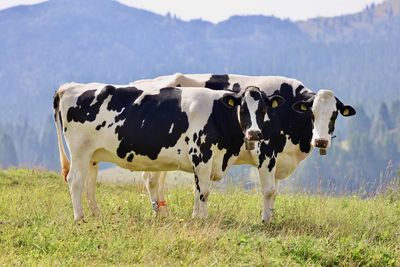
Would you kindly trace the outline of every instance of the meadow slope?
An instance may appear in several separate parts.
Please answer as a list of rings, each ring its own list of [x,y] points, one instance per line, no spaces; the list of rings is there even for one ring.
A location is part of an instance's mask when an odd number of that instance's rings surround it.
[[[138,265],[175,266],[180,265],[213,266],[293,266],[302,265],[313,266],[400,266],[400,199],[398,191],[369,199],[361,199],[357,197],[332,197],[301,195],[278,195],[275,220],[269,225],[260,224],[261,196],[253,192],[245,192],[238,189],[230,189],[226,191],[213,191],[210,197],[210,215],[208,219],[200,220],[191,219],[193,189],[188,187],[170,188],[167,195],[171,216],[163,219],[154,218],[144,186],[97,184],[97,196],[102,212],[101,218],[86,217],[86,221],[74,226],[72,216],[72,209],[67,186],[59,175],[43,171],[22,169],[0,170],[0,265]]]

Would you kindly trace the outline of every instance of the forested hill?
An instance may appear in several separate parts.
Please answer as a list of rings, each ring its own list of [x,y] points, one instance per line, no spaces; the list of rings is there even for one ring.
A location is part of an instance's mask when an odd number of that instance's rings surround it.
[[[343,98],[355,104],[370,103],[383,99],[390,99],[399,92],[400,76],[398,72],[400,68],[399,44],[400,36],[399,0],[391,0],[377,6],[370,6],[361,13],[333,18],[322,18],[301,22],[295,22],[262,16],[235,16],[216,25],[198,20],[186,22],[170,16],[163,16],[126,6],[111,0],[52,0],[32,6],[19,6],[0,11],[0,83],[0,106],[3,120],[27,119],[36,123],[42,122],[49,113],[52,92],[64,81],[101,81],[113,83],[126,83],[136,79],[177,72],[209,72],[269,75],[274,74],[292,76],[298,78],[315,90],[322,88],[332,88]]]
[[[264,16],[235,16],[218,24],[197,20],[187,22],[172,16],[163,16],[124,5],[112,0],[51,0],[40,4],[14,7],[0,11],[0,165],[42,165],[55,168],[57,163],[55,135],[50,117],[52,96],[60,84],[71,81],[80,82],[99,81],[109,83],[127,83],[134,80],[179,72],[188,73],[236,73],[254,75],[283,75],[297,78],[316,91],[322,88],[333,89],[338,97],[347,104],[352,104],[365,115],[347,119],[354,124],[347,128],[342,117],[337,124],[337,152],[329,154],[329,174],[333,175],[338,164],[352,162],[351,166],[342,169],[356,175],[362,167],[369,177],[376,176],[389,160],[396,168],[400,160],[400,123],[397,117],[400,94],[400,0],[388,0],[378,5],[369,6],[360,13],[332,18],[319,18],[297,22]],[[343,157],[357,147],[360,155],[368,154],[368,166],[361,165],[354,159]],[[377,129],[382,114],[381,110],[388,110],[383,114],[393,122]],[[366,123],[372,128],[357,127]],[[376,139],[375,132],[379,132],[380,138]],[[364,136],[361,140],[357,134]]]

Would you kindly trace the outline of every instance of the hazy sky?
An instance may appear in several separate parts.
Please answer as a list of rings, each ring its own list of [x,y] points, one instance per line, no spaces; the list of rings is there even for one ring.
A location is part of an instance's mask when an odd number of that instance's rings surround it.
[[[153,11],[162,14],[169,12],[176,15],[182,19],[187,20],[195,18],[200,18],[214,22],[218,22],[226,19],[232,15],[240,15],[255,14],[272,15],[282,18],[290,18],[293,20],[300,20],[320,16],[333,16],[358,12],[370,4],[383,2],[383,0],[224,0],[161,0],[119,0],[119,2],[132,6]],[[0,9],[22,4],[30,4],[42,2],[44,0],[0,0]]]

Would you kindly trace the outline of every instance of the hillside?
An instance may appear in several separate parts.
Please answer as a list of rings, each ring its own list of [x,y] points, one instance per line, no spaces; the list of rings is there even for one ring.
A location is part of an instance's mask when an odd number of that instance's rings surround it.
[[[167,196],[171,215],[163,219],[154,219],[147,196],[142,186],[114,186],[101,184],[97,186],[97,194],[102,212],[101,218],[87,218],[84,223],[73,225],[72,209],[67,186],[59,175],[35,170],[0,170],[0,265],[154,265],[159,266],[198,265],[250,265],[291,266],[295,265],[336,266],[400,266],[399,228],[400,200],[398,193],[394,192],[371,199],[361,199],[356,196],[341,198],[301,195],[280,195],[277,200],[276,217],[273,223],[265,226],[259,222],[261,198],[258,194],[232,189],[224,191],[213,191],[210,198],[210,218],[203,220],[191,219],[192,187],[169,188]]]
[[[158,15],[150,12],[126,6],[113,0],[52,0],[40,4],[14,7],[0,11],[0,167],[17,166],[38,167],[59,170],[56,137],[51,113],[53,93],[61,83],[73,81],[80,82],[99,81],[109,83],[127,83],[134,80],[179,72],[196,73],[235,73],[257,75],[285,75],[297,78],[315,91],[324,88],[332,89],[342,101],[355,107],[358,115],[348,119],[338,118],[336,126],[334,144],[327,157],[321,159],[315,154],[305,161],[293,176],[292,189],[314,191],[321,185],[330,193],[332,188],[341,193],[359,191],[374,192],[396,178],[400,165],[400,0],[388,0],[378,5],[369,6],[359,13],[331,18],[317,18],[299,22],[264,16],[234,16],[218,24],[197,20],[187,22],[175,17]],[[246,183],[246,175],[241,175],[242,183]]]
[[[164,17],[153,13],[125,6],[112,0],[89,1],[69,0],[51,0],[34,6],[19,6],[0,11],[0,83],[2,121],[27,120],[33,123],[42,123],[50,112],[52,92],[63,82],[76,81],[82,82],[101,81],[112,83],[126,83],[136,79],[178,72],[229,72],[247,74],[270,75],[275,74],[293,76],[303,81],[313,89],[332,88],[341,96],[356,104],[373,103],[375,99],[391,99],[395,92],[400,92],[398,87],[400,76],[395,73],[399,70],[399,31],[400,25],[398,8],[400,0],[391,0],[377,6],[369,7],[361,13],[333,18],[320,18],[302,22],[295,22],[262,16],[235,16],[216,25],[198,20],[187,22],[168,16]]]

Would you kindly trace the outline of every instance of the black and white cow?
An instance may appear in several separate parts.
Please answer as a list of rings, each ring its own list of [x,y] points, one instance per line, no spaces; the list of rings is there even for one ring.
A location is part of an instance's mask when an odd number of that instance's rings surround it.
[[[95,199],[95,184],[98,168],[98,162],[111,162],[125,169],[140,171],[158,171],[181,170],[195,173],[195,200],[193,216],[203,217],[207,215],[207,200],[209,193],[209,179],[222,177],[230,165],[235,162],[245,140],[258,140],[262,137],[260,127],[266,119],[267,106],[277,106],[284,101],[279,95],[269,98],[256,87],[248,87],[239,94],[231,92],[206,89],[144,86],[116,86],[97,83],[83,84],[72,83],[63,85],[57,90],[54,100],[54,108],[62,173],[69,184],[74,212],[74,220],[79,221],[83,216],[81,197],[85,181],[87,198],[91,212],[96,215],[99,211]],[[69,164],[62,141],[62,131],[70,153],[71,163]]]
[[[216,90],[230,90],[238,93],[248,86],[255,86],[268,95],[280,95],[285,99],[285,103],[277,109],[268,111],[268,120],[264,121],[262,128],[263,141],[258,143],[258,148],[251,152],[242,150],[234,164],[250,164],[258,167],[261,187],[264,199],[262,216],[262,220],[266,222],[270,220],[275,198],[278,190],[279,181],[287,177],[294,172],[300,162],[308,156],[314,147],[320,148],[323,153],[331,146],[331,137],[334,130],[335,121],[339,112],[344,116],[351,116],[355,114],[355,110],[350,106],[345,105],[329,90],[321,90],[315,93],[306,87],[298,80],[279,76],[244,76],[240,75],[182,74],[178,73],[170,76],[163,76],[153,79],[136,81],[131,84],[137,85],[141,84],[163,86],[178,86],[205,87]],[[157,202],[166,205],[163,193],[165,173],[152,173],[143,175],[146,180],[153,182],[159,180]]]

